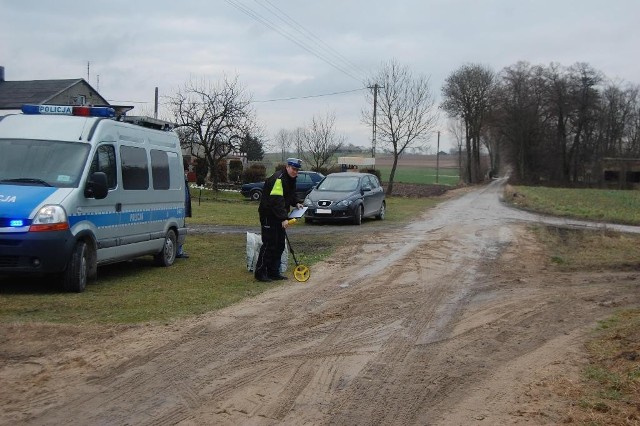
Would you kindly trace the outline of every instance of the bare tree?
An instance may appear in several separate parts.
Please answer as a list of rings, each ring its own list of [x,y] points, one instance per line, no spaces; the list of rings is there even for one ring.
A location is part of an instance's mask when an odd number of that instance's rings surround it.
[[[437,113],[433,95],[430,89],[428,77],[422,76],[414,77],[407,66],[402,66],[395,60],[383,63],[377,74],[372,77],[369,86],[376,84],[381,88],[377,100],[376,134],[382,144],[390,148],[393,158],[392,168],[386,190],[387,195],[393,195],[393,183],[399,158],[408,147],[426,141],[432,132],[437,121]],[[373,111],[373,94],[367,94],[369,107],[363,111],[363,121],[369,125],[373,125],[374,120]]]
[[[302,127],[298,127],[292,131],[292,142],[295,147],[298,159],[302,157],[303,149],[303,144],[305,132],[305,129]]]
[[[480,166],[480,138],[487,114],[491,105],[491,100],[495,84],[495,75],[493,71],[478,64],[467,64],[453,72],[446,80],[442,90],[443,100],[442,107],[450,116],[463,118],[465,124],[467,163],[467,177],[471,183],[480,181],[482,174]]]
[[[277,133],[275,137],[275,143],[276,147],[280,150],[281,154],[281,161],[285,162],[292,143],[293,136],[291,132],[285,129],[280,129]]]
[[[312,169],[317,171],[328,165],[336,152],[344,145],[345,137],[336,133],[335,126],[335,114],[328,113],[323,117],[314,116],[309,125],[302,135],[302,147],[303,145],[302,155],[303,159],[310,164]]]
[[[455,152],[458,157],[458,171],[460,176],[464,175],[463,174],[462,163],[462,155],[465,138],[464,125],[463,121],[458,118],[450,118],[448,121],[448,127],[449,133],[453,136],[456,143]]]
[[[220,81],[213,83],[205,80],[188,82],[178,91],[174,97],[169,97],[168,105],[184,137],[183,143],[189,144],[194,155],[200,158],[204,158],[208,168],[207,179],[213,182],[213,187],[217,188],[218,180],[216,171],[221,160],[234,151],[239,151],[242,142],[247,135],[255,135],[259,133],[256,124],[254,111],[250,104],[250,99],[236,77],[232,80],[227,79],[225,75]]]

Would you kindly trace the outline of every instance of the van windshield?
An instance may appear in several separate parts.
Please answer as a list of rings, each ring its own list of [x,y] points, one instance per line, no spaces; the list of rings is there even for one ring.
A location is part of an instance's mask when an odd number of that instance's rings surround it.
[[[77,187],[85,165],[90,148],[89,144],[58,141],[0,139],[0,183],[9,183],[23,185],[32,185],[62,187]]]

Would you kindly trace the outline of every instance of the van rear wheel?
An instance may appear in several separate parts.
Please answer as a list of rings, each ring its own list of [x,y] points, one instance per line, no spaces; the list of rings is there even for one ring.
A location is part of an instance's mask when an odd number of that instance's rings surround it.
[[[64,291],[71,292],[82,292],[85,290],[89,271],[88,247],[84,241],[79,241],[74,248],[69,262],[66,269],[63,274],[62,281]]]
[[[176,258],[177,250],[177,239],[176,234],[174,230],[169,230],[166,235],[162,250],[154,256],[155,263],[160,266],[167,267],[171,266],[174,262]]]

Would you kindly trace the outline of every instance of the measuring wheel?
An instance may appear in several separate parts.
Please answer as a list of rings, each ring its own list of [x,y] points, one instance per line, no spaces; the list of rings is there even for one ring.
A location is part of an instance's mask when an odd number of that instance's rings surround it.
[[[308,267],[305,265],[298,265],[293,269],[294,277],[295,279],[300,282],[305,282],[309,279],[310,275],[310,271]]]

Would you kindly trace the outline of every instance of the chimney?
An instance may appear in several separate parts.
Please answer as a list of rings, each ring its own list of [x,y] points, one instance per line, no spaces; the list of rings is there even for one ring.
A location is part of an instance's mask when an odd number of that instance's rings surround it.
[[[4,73],[4,66],[0,66],[0,82],[3,82],[5,80]]]

